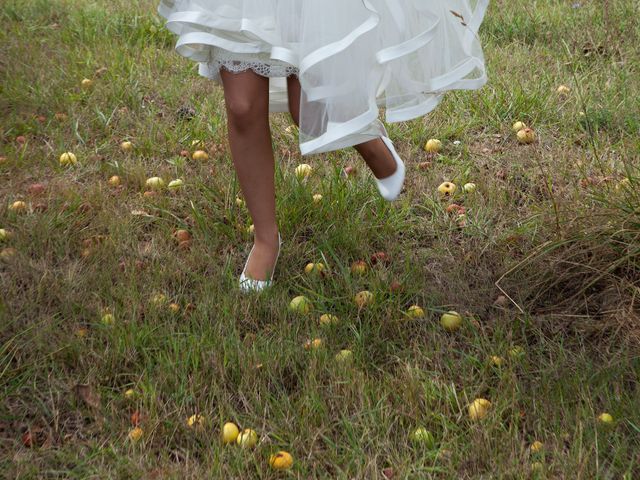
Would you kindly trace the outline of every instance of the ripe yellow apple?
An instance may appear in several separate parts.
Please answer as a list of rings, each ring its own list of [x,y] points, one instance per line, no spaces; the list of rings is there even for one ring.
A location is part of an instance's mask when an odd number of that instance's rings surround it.
[[[133,143],[130,141],[123,141],[120,145],[121,150],[126,153],[133,151]]]
[[[334,325],[338,323],[339,323],[339,321],[338,317],[332,314],[328,314],[326,313],[322,315],[321,315],[319,320],[320,324],[320,325],[325,326]]]
[[[115,322],[115,318],[113,314],[109,313],[105,313],[102,317],[102,319],[101,320],[104,325],[113,325]]]
[[[431,153],[436,153],[440,151],[442,146],[442,142],[440,140],[436,139],[429,139],[426,143],[424,149],[426,152]]]
[[[61,166],[65,166],[78,164],[77,163],[77,158],[75,154],[71,152],[63,152],[59,158],[59,162]]]
[[[236,442],[239,436],[239,429],[233,422],[228,422],[224,424],[222,431],[222,439],[224,444],[231,444]]]
[[[312,306],[310,301],[305,295],[301,295],[293,298],[289,305],[289,310],[296,313],[303,314],[308,314],[310,311]]]
[[[564,85],[560,85],[557,89],[557,93],[561,95],[561,96],[565,96],[569,94],[570,93],[570,89],[568,86]]]
[[[297,177],[301,179],[307,177],[312,173],[312,169],[311,165],[307,164],[299,164],[295,169],[295,173]]]
[[[309,263],[305,266],[304,270],[306,274],[319,273],[325,270],[325,267],[323,263]]]
[[[162,189],[165,185],[165,184],[164,180],[160,177],[151,177],[146,180],[146,186],[152,189],[157,190]]]
[[[541,451],[544,447],[544,444],[541,442],[537,440],[530,445],[530,451],[533,453],[537,453]]]
[[[321,347],[322,345],[322,341],[319,337],[315,339],[306,341],[304,347],[306,350],[317,349]]]
[[[462,324],[462,319],[461,315],[454,311],[450,311],[445,313],[441,316],[440,322],[443,328],[449,332],[453,332],[459,329]]]
[[[500,367],[504,364],[504,360],[502,357],[493,355],[495,356],[493,356],[490,357],[490,361],[493,366]]]
[[[361,308],[372,303],[374,299],[374,294],[369,291],[365,290],[357,293],[354,297],[354,301],[359,308]]]
[[[109,178],[108,183],[111,186],[118,186],[121,184],[121,180],[119,176],[115,175]]]
[[[603,425],[610,426],[614,423],[614,420],[612,415],[608,413],[604,412],[597,417],[599,423]]]
[[[181,189],[184,185],[184,183],[182,179],[176,179],[169,182],[168,187],[171,190],[177,190]]]
[[[81,87],[85,89],[88,89],[92,87],[93,86],[93,82],[91,79],[85,78],[81,81]]]
[[[180,310],[180,306],[176,303],[170,303],[169,306],[169,310],[173,313],[178,313]]]
[[[518,131],[517,134],[518,141],[522,144],[530,144],[534,142],[536,138],[536,135],[533,129],[527,127]]]
[[[4,241],[9,239],[11,235],[10,231],[7,230],[3,228],[0,228],[0,241]]]
[[[130,399],[134,398],[135,396],[135,391],[132,389],[127,389],[124,393],[125,398]]]
[[[515,133],[516,131],[516,133],[525,128],[527,128],[527,126],[524,122],[520,121],[517,121],[513,124],[512,129]]]
[[[352,351],[347,349],[342,350],[336,354],[335,359],[336,361],[341,362],[346,362],[351,361],[353,357],[353,353]]]
[[[367,263],[362,260],[358,260],[354,262],[353,262],[351,266],[351,273],[356,275],[360,275],[364,274],[367,270]]]
[[[163,293],[157,293],[152,296],[151,301],[155,306],[160,306],[166,303],[168,299],[167,298]]]
[[[205,151],[201,150],[198,150],[193,153],[192,158],[193,160],[200,161],[205,161],[209,159],[209,155]]]
[[[21,213],[26,211],[27,210],[27,206],[25,202],[23,201],[14,201],[9,207],[10,210],[16,212]]]
[[[204,425],[206,420],[204,416],[198,414],[194,414],[187,419],[186,423],[188,427],[193,428],[202,428]]]
[[[423,318],[425,314],[423,309],[420,306],[416,305],[411,305],[407,311],[407,315],[411,318],[413,319],[418,318]]]
[[[430,431],[423,427],[418,427],[410,433],[409,438],[413,443],[417,443],[424,444],[430,448],[434,445],[435,441],[434,437]]]
[[[131,441],[135,442],[139,441],[142,437],[143,435],[143,430],[139,427],[135,427],[129,432],[128,437]]]
[[[487,400],[483,398],[477,398],[469,405],[468,410],[468,414],[471,420],[480,420],[486,417],[491,407],[491,403]]]
[[[314,194],[313,197],[313,201],[314,203],[318,203],[322,200],[323,196],[320,194]]]
[[[237,438],[237,444],[244,448],[249,448],[253,447],[257,444],[258,438],[257,434],[254,430],[250,429],[244,429],[239,434]]]
[[[463,185],[463,188],[464,192],[469,193],[473,193],[476,191],[477,187],[478,186],[474,183],[467,183]]]
[[[280,451],[270,456],[269,463],[272,468],[278,470],[286,470],[292,467],[293,463],[293,457],[288,452],[284,451]]]
[[[438,190],[439,194],[446,197],[449,196],[453,195],[457,188],[455,184],[451,182],[443,182],[443,183],[439,185]]]

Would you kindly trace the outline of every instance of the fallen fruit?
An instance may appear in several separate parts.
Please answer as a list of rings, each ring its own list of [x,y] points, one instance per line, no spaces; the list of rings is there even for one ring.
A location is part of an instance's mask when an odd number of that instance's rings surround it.
[[[469,405],[468,410],[468,414],[471,420],[479,420],[485,418],[488,412],[491,407],[491,403],[487,400],[483,398],[477,398]]]
[[[601,424],[609,426],[613,424],[614,422],[613,416],[609,413],[603,412],[597,418],[598,422]]]
[[[308,164],[299,164],[295,169],[295,173],[297,177],[301,179],[304,178],[308,177],[312,172],[312,167]]]
[[[4,241],[9,239],[11,236],[12,235],[10,231],[3,228],[1,228],[0,231],[0,241]]]
[[[535,440],[530,446],[530,451],[533,453],[537,453],[541,451],[544,447],[544,445],[542,442]]]
[[[564,85],[560,85],[557,89],[557,93],[561,95],[561,96],[565,96],[569,94],[570,93],[570,89],[568,86]]]
[[[318,203],[322,200],[323,196],[320,194],[314,194],[313,197],[313,201],[314,203]]]
[[[423,427],[418,427],[410,433],[409,438],[414,443],[424,444],[430,448],[434,446],[435,440],[432,433]]]
[[[159,177],[151,177],[146,180],[146,186],[153,189],[157,190],[162,189],[165,185],[165,183],[163,179]]]
[[[160,306],[164,304],[168,301],[167,296],[161,293],[157,293],[151,298],[151,302],[156,306]]]
[[[184,186],[184,183],[182,179],[176,179],[171,181],[170,181],[168,185],[168,189],[175,191],[178,190]]]
[[[271,467],[277,470],[285,470],[291,468],[293,464],[293,458],[288,452],[284,451],[280,451],[270,456],[269,463]]]
[[[512,129],[513,131],[517,133],[519,131],[525,128],[527,128],[527,126],[524,122],[520,121],[517,121],[513,124]]]
[[[81,87],[85,89],[88,89],[92,87],[93,86],[93,82],[91,79],[85,78],[81,81]]]
[[[519,346],[515,346],[510,349],[508,353],[511,358],[515,360],[519,359],[523,357],[525,353],[523,347]]]
[[[420,306],[416,305],[411,305],[413,306],[410,306],[406,313],[408,317],[413,319],[417,318],[421,318],[425,316],[424,311]]]
[[[325,267],[323,263],[309,263],[305,266],[304,270],[306,274],[320,273],[325,270]]]
[[[34,183],[29,186],[27,190],[30,195],[38,195],[42,194],[45,190],[46,188],[44,184],[38,183]]]
[[[25,212],[27,208],[26,202],[22,201],[15,201],[9,206],[9,210],[19,213]]]
[[[189,428],[200,428],[204,426],[205,422],[205,418],[203,415],[195,414],[194,414],[187,419],[186,423]]]
[[[119,176],[115,175],[111,177],[110,177],[108,181],[108,184],[111,186],[118,186],[121,184],[121,180]]]
[[[370,260],[373,265],[375,265],[379,263],[384,264],[388,264],[390,261],[389,255],[382,251],[378,251],[371,255],[371,256]]]
[[[107,313],[102,316],[101,320],[104,325],[112,326],[115,322],[115,318],[114,315],[110,313]]]
[[[477,187],[475,183],[465,183],[463,187],[464,192],[469,193],[473,193],[476,191]]]
[[[518,140],[521,144],[530,144],[534,142],[536,138],[535,131],[530,128],[527,127],[522,129],[517,132],[517,136]]]
[[[73,165],[77,164],[77,158],[75,154],[71,152],[65,152],[60,155],[59,160],[60,165],[65,166]]]
[[[180,242],[191,240],[191,235],[187,230],[181,229],[179,229],[175,231],[174,236],[177,241]]]
[[[372,303],[374,299],[374,294],[369,291],[365,290],[357,293],[354,297],[354,301],[359,308],[361,308]]]
[[[322,345],[322,341],[319,337],[315,339],[306,341],[304,346],[305,350],[317,349],[321,347]]]
[[[197,150],[192,154],[192,159],[198,161],[205,161],[209,159],[209,157],[208,153],[202,150]]]
[[[120,145],[120,147],[122,151],[127,153],[132,151],[133,149],[133,143],[129,141],[123,141]]]
[[[180,310],[180,306],[176,303],[170,303],[168,309],[173,313],[178,313]],[[185,242],[181,242],[181,244],[183,243]]]
[[[457,188],[455,184],[451,182],[443,182],[443,183],[439,185],[438,189],[437,189],[440,194],[441,195],[446,197],[449,196],[453,195]]]
[[[459,329],[462,323],[462,317],[457,312],[453,311],[448,311],[450,312],[444,313],[441,317],[440,322],[443,328],[449,332],[453,332]]]
[[[500,367],[504,364],[504,360],[502,357],[493,355],[495,356],[493,356],[490,357],[490,362],[493,366]]]
[[[228,422],[224,424],[222,431],[222,439],[224,444],[229,444],[234,443],[237,441],[239,434],[239,429],[233,422]]]
[[[139,427],[135,427],[129,432],[128,437],[131,441],[135,442],[139,441],[142,437],[143,435],[143,430]]]
[[[326,313],[322,315],[321,315],[319,319],[320,324],[324,326],[333,325],[334,325],[340,322],[339,321],[338,317],[332,314],[328,314]]]
[[[296,313],[304,314],[308,314],[311,308],[311,303],[307,297],[301,295],[293,298],[289,305],[289,310]]]
[[[254,430],[250,429],[245,429],[238,434],[237,441],[238,445],[244,448],[249,448],[254,447],[257,443],[258,438],[257,434]]]
[[[436,153],[440,151],[441,149],[442,143],[440,140],[436,139],[429,139],[426,143],[424,149],[426,151],[429,153]]]
[[[353,352],[352,351],[347,349],[342,350],[336,354],[335,359],[336,361],[340,362],[344,362],[351,361],[353,356]]]
[[[361,275],[365,273],[367,269],[367,263],[362,260],[358,260],[354,262],[353,262],[351,266],[351,273],[357,275]]]
[[[129,389],[124,392],[124,394],[125,398],[130,399],[134,398],[135,394],[135,392],[133,389]]]

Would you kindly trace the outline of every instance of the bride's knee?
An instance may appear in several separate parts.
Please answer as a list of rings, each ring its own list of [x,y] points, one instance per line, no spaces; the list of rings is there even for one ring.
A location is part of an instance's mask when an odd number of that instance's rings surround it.
[[[228,121],[232,124],[239,130],[244,130],[249,128],[259,122],[262,122],[267,114],[261,105],[249,98],[238,98],[234,99],[228,100],[226,104]]]

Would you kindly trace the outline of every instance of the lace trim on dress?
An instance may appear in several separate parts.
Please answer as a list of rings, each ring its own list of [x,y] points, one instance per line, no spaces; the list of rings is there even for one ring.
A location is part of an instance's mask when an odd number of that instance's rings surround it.
[[[217,48],[213,53],[209,65],[216,70],[223,68],[230,72],[237,73],[250,69],[261,76],[270,77],[285,77],[298,74],[298,68],[286,62],[270,58],[268,53],[249,54],[245,53],[236,53]]]

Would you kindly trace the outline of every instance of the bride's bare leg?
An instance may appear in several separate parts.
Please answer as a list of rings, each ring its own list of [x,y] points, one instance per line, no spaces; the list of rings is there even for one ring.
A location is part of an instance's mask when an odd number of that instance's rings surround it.
[[[228,133],[231,152],[239,183],[254,225],[254,248],[245,272],[248,277],[257,280],[267,280],[271,275],[278,254],[278,227],[276,222],[274,169],[275,165],[268,114],[269,79],[249,70],[239,73],[233,73],[221,68],[220,73],[223,84],[228,123]]]
[[[393,174],[397,169],[396,163],[391,153],[381,138],[378,138],[353,146],[360,154],[371,170],[375,177],[379,179],[387,177]],[[289,110],[295,124],[299,126],[300,98],[301,86],[297,77],[293,75],[287,78]]]

